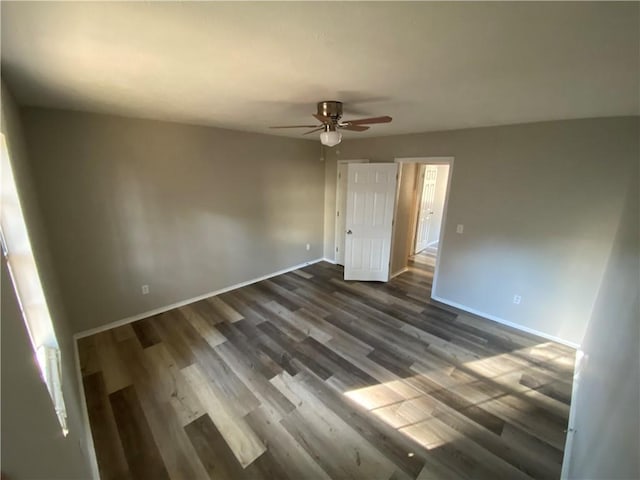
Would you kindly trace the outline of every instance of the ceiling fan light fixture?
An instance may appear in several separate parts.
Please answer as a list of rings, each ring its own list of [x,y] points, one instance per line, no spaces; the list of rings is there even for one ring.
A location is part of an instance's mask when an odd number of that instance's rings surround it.
[[[342,139],[342,134],[339,132],[334,130],[332,131],[325,131],[320,134],[320,140],[323,145],[330,147],[332,147],[340,143]]]

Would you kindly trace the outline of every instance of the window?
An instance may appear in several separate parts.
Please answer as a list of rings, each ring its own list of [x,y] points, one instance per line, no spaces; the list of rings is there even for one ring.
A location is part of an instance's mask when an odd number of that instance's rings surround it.
[[[18,195],[4,135],[0,134],[0,170],[1,186],[0,195],[0,239],[3,253],[7,261],[13,285],[43,380],[46,384],[63,432],[67,435],[66,412],[61,387],[60,352],[32,250]]]

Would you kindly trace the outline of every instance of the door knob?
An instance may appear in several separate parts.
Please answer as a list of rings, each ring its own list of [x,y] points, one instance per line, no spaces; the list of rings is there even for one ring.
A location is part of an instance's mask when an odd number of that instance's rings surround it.
[[[352,233],[352,232],[350,229],[346,231],[346,234],[351,235]]]

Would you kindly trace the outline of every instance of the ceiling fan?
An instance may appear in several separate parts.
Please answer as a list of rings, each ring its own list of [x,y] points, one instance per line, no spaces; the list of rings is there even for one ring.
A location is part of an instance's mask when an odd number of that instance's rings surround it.
[[[315,132],[322,131],[320,138],[322,144],[331,147],[339,144],[342,138],[341,129],[361,132],[370,128],[367,124],[388,123],[392,121],[392,117],[388,116],[384,116],[344,121],[341,120],[343,110],[341,101],[322,101],[317,104],[317,113],[312,116],[322,123],[319,125],[302,125],[274,126],[268,127],[273,129],[292,128],[310,128],[314,129],[302,134],[307,135]]]

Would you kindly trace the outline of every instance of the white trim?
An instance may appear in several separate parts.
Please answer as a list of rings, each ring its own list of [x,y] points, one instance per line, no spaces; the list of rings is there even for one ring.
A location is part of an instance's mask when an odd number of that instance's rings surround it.
[[[323,261],[323,258],[318,258],[284,269],[256,278],[236,284],[208,293],[184,300],[175,303],[119,320],[91,329],[74,334],[74,339],[78,339],[118,327],[152,316],[157,315],[182,306],[230,291],[292,271],[313,264]]]
[[[337,159],[337,164],[359,163],[370,163],[369,159],[354,159],[350,160],[348,159],[339,159],[338,161]]]
[[[450,156],[434,156],[430,157],[398,157],[394,159],[394,163],[422,163],[448,165],[453,164],[454,158],[456,157]]]
[[[392,220],[389,260],[389,270],[390,274],[386,281],[390,280],[401,273],[391,274],[391,267],[393,262],[394,254],[396,231],[396,224],[400,195],[400,187],[403,175],[403,165],[399,164],[397,168],[393,215]],[[404,260],[405,265],[403,268],[407,269],[407,259]]]
[[[93,480],[100,480],[100,476],[98,467],[96,454],[91,431],[87,405],[83,382],[82,372],[81,371],[77,339],[74,338],[73,344],[74,352],[74,360],[77,380],[79,385],[79,398],[81,405],[81,411],[82,421],[84,425],[85,443],[92,476]]]
[[[408,265],[407,267],[402,268],[401,270],[390,275],[390,280],[408,271],[409,269]]]
[[[213,296],[217,295],[289,272],[313,264],[323,261],[334,263],[327,259],[321,258],[306,262],[260,277],[233,285],[213,292],[189,299],[123,319],[98,327],[74,334],[73,339],[75,367],[77,379],[78,380],[83,423],[85,428],[85,443],[87,447],[90,466],[93,480],[99,480],[100,478],[96,454],[91,431],[80,363],[78,345],[78,339],[85,337],[155,315]]]
[[[477,310],[458,303],[437,296],[432,293],[431,298],[436,301],[478,316],[503,324],[521,331],[527,332],[558,343],[577,349],[578,349],[580,345],[569,341],[522,325],[511,322],[487,313],[483,312]]]
[[[586,365],[589,357],[579,347],[576,352],[574,367],[574,372],[572,388],[571,402],[568,421],[567,430],[561,473],[560,480],[567,480],[570,476],[571,460],[574,438],[576,433],[575,422],[577,400],[581,377],[582,372]]]
[[[339,165],[347,165],[350,163],[369,163],[369,159],[338,159],[336,166],[336,187],[335,191],[334,222],[334,240],[333,253],[334,259],[333,264],[337,264],[336,249],[339,243],[339,234],[337,226],[338,220],[337,215],[338,209],[337,200],[337,196],[339,185]],[[347,212],[342,212],[345,214]]]
[[[432,291],[434,294],[437,290],[441,262],[441,257],[445,244],[447,228],[446,227],[447,222],[448,206],[453,176],[454,162],[454,158],[450,156],[446,191],[442,215],[440,235],[438,241],[438,247],[436,253],[436,257],[433,281],[432,282]]]
[[[437,156],[433,157],[398,157],[393,160],[397,163],[412,163],[444,165],[449,165],[448,175],[441,224],[440,236],[438,240],[439,244],[436,252],[436,256],[434,274],[432,284],[432,298],[436,294],[441,262],[441,256],[444,248],[446,236],[446,229],[448,206],[453,176],[454,163],[455,157],[451,156]],[[412,244],[415,249],[415,239]]]
[[[418,255],[422,250],[419,249],[417,240],[419,227],[419,219],[421,208],[422,198],[424,191],[424,184],[426,176],[426,164],[416,163],[414,191],[412,202],[411,219],[412,227],[410,233],[411,233],[410,256]]]
[[[322,258],[321,261],[324,261],[330,263],[334,265],[336,265],[336,264],[335,260],[331,260],[331,259],[324,257],[326,258]]]

